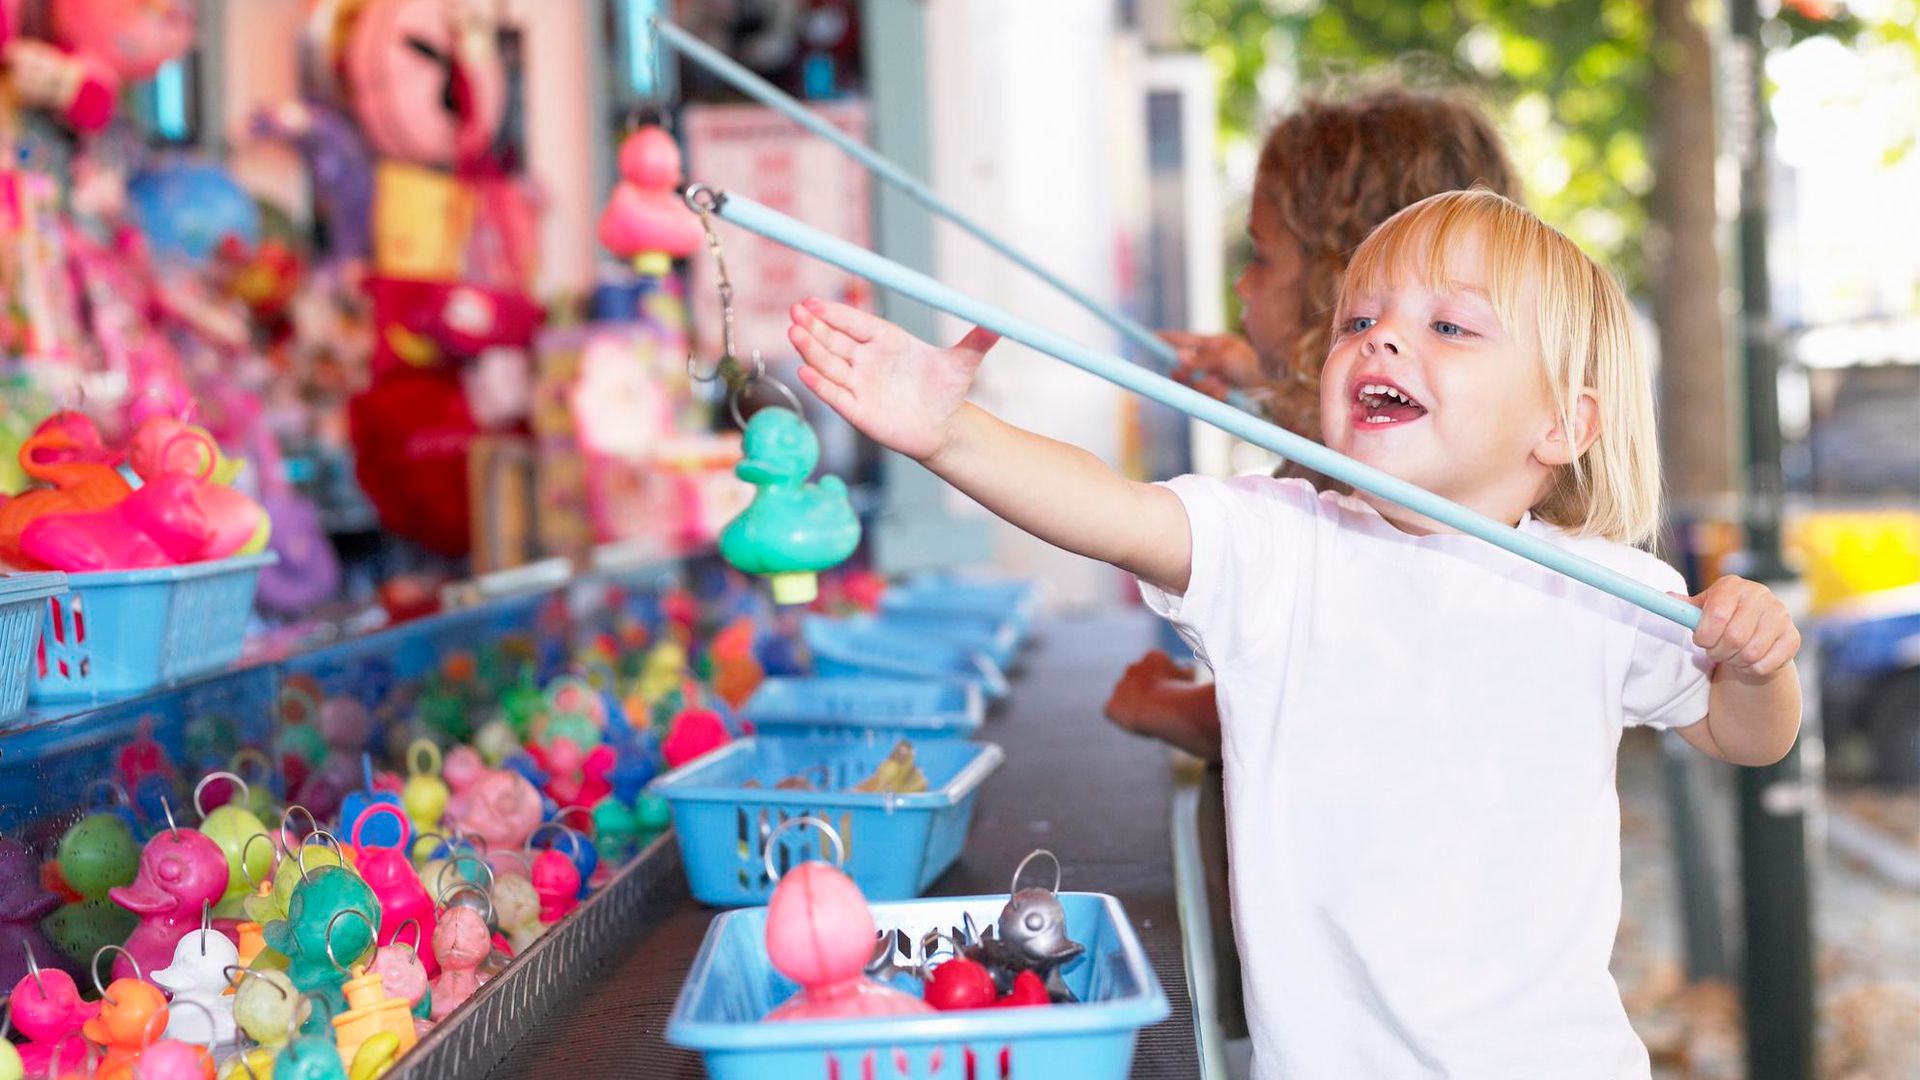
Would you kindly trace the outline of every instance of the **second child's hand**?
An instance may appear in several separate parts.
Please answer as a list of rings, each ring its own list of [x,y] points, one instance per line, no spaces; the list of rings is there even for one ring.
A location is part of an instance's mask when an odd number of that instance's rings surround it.
[[[925,462],[944,446],[955,413],[965,401],[976,370],[999,336],[977,327],[952,348],[942,349],[927,344],[891,324],[846,305],[810,299],[791,308],[788,337],[805,362],[798,375],[803,383],[866,437],[916,460]]]

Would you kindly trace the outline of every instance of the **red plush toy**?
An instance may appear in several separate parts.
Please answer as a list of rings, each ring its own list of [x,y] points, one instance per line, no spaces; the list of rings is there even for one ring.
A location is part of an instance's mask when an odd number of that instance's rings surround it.
[[[444,371],[396,371],[353,399],[348,412],[359,482],[388,529],[443,555],[458,557],[470,551],[471,531],[468,490],[468,450],[477,430],[456,374]]]
[[[997,993],[993,978],[982,964],[964,957],[956,957],[942,963],[933,969],[925,984],[923,994],[925,1001],[939,1011],[948,1011],[993,1007],[996,1003]],[[1017,984],[1013,993],[1020,993]],[[1043,988],[1042,1001],[1046,1000]]]

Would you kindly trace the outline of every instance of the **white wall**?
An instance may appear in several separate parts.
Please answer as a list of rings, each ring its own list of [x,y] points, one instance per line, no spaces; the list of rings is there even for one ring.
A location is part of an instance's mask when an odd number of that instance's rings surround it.
[[[928,53],[935,187],[942,196],[1006,241],[1096,298],[1112,303],[1120,288],[1121,205],[1138,206],[1137,196],[1125,189],[1145,176],[1138,143],[1144,109],[1139,89],[1140,54],[1116,37],[1110,0],[976,0],[928,5]],[[974,399],[1011,423],[1084,447],[1112,464],[1119,460],[1123,392],[1100,380],[1018,345],[1002,343],[982,369]],[[950,225],[936,232],[936,276],[953,287],[1095,347],[1117,351],[1118,336],[1080,307]],[[1071,607],[1105,604],[1128,594],[1128,581],[1108,567],[1058,551],[1002,524],[995,534],[998,567],[1044,581],[1050,603]],[[956,339],[966,327],[951,319],[943,321],[946,339]]]

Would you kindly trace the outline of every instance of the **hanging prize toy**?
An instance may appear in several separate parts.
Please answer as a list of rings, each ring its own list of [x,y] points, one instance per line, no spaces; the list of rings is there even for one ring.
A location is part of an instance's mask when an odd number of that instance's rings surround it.
[[[699,223],[675,192],[681,180],[681,154],[673,138],[663,127],[649,124],[638,127],[624,138],[618,156],[619,180],[597,224],[600,243],[618,257],[629,261],[638,275],[656,282],[668,276],[673,258],[686,258],[699,248],[702,235]]]
[[[59,969],[40,969],[30,948],[26,950],[27,972],[14,986],[9,1000],[12,1022],[28,1040],[17,1048],[27,1076],[44,1075],[56,1056],[71,1063],[83,1060],[85,1045],[80,1034],[83,1024],[98,1014],[100,1005],[81,1000],[77,985],[71,975]]]
[[[267,827],[251,809],[251,786],[235,773],[220,771],[207,774],[195,786],[193,799],[195,808],[201,817],[200,832],[215,842],[221,851],[228,867],[228,878],[223,896],[217,901],[214,914],[223,918],[237,917],[244,913],[243,902],[250,891],[250,883],[263,878],[272,871],[273,851],[271,846],[254,848],[253,865],[244,865],[248,842],[259,836],[267,836]],[[226,779],[238,786],[240,798],[216,807],[210,812],[203,808],[202,796],[209,783],[219,779]]]
[[[442,973],[432,982],[430,1018],[436,1021],[443,1019],[462,1004],[478,990],[481,982],[477,970],[491,951],[491,936],[483,916],[465,905],[449,905],[442,914],[433,938],[433,947]]]
[[[380,916],[378,945],[391,944],[404,923],[413,922],[430,938],[434,924],[434,904],[405,854],[411,835],[406,818],[397,807],[384,803],[376,803],[367,807],[354,823],[352,840],[358,856],[357,867],[359,874],[378,900]],[[390,846],[379,845],[363,838],[363,833],[380,815],[390,815],[400,820],[398,842]]]
[[[224,972],[235,984],[233,1011],[237,1027],[262,1047],[272,1050],[287,1044],[300,1018],[296,1016],[301,1002],[299,992],[286,973],[275,970],[246,969],[235,966]]]
[[[766,913],[766,947],[773,967],[802,986],[799,992],[764,1017],[767,1021],[852,1018],[933,1012],[932,1007],[918,998],[868,978],[863,970],[874,949],[876,927],[866,900],[855,883],[838,866],[818,860],[805,861],[781,877],[774,864],[775,842],[787,828],[808,824],[819,829],[832,841],[838,863],[844,863],[845,851],[840,835],[819,817],[799,817],[778,825],[765,843],[765,870],[777,882]]]
[[[329,1036],[319,1011],[308,1008],[301,1011],[300,1028],[308,1033],[296,1037],[289,1030],[286,1040],[275,1057],[271,1071],[274,1080],[348,1080],[348,1076],[334,1040]],[[330,1020],[338,1011],[328,999],[316,994],[302,994],[303,1002],[324,1005],[325,1020]]]
[[[288,975],[301,991],[326,1000],[329,1015],[337,1015],[345,1006],[341,988],[350,967],[375,947],[375,928],[380,925],[380,908],[374,893],[357,874],[340,866],[324,866],[310,872],[302,869],[303,879],[293,892],[286,919],[266,925],[265,932],[269,946],[289,959]],[[342,911],[355,911],[361,918],[340,922]],[[313,1017],[308,1017],[307,1030],[319,1030]]]
[[[417,739],[409,747],[407,754],[408,777],[401,794],[401,802],[417,830],[428,833],[437,828],[451,794],[450,788],[442,777],[442,756],[436,744],[426,739]]]
[[[199,924],[203,906],[217,902],[226,894],[230,872],[226,856],[214,841],[198,831],[178,829],[169,806],[161,800],[168,826],[146,843],[134,883],[108,891],[113,901],[141,918],[140,924],[127,940],[113,971],[118,979],[138,969],[154,970],[167,964],[179,939]]]
[[[563,853],[574,866],[578,880],[577,899],[586,899],[593,877],[600,864],[599,852],[587,834],[561,823],[569,814],[592,821],[589,814],[578,808],[565,808],[551,821],[544,823],[529,839],[529,849],[540,846],[537,841],[550,830],[559,830],[565,838],[566,848]],[[545,845],[548,850],[560,850],[551,841]]]
[[[467,834],[479,838],[489,850],[522,848],[543,817],[544,809],[540,793],[528,779],[511,769],[487,770],[463,795],[462,811],[454,822]]]
[[[811,603],[818,594],[817,574],[846,560],[859,544],[861,528],[840,478],[830,476],[808,483],[820,456],[818,439],[803,418],[799,401],[783,383],[765,378],[765,365],[756,351],[748,369],[735,358],[733,292],[717,235],[712,227],[713,194],[696,184],[685,199],[697,212],[715,263],[722,309],[723,353],[712,375],[698,376],[689,360],[689,375],[699,381],[725,381],[732,416],[743,430],[744,459],[734,468],[737,476],[757,488],[752,502],[722,531],[719,550],[728,563],[745,572],[767,576],[775,603],[786,605]],[[740,405],[763,380],[773,386],[793,407],[769,407],[756,412],[750,421],[742,417]]]
[[[1016,992],[1019,975],[1029,973],[1040,980],[1052,1002],[1072,1002],[1077,1000],[1060,977],[1059,968],[1082,955],[1085,947],[1067,937],[1065,914],[1057,896],[1061,869],[1057,856],[1047,849],[1036,849],[1017,866],[1012,880],[1012,894],[994,926],[988,927],[966,954],[986,966],[1002,995]],[[1037,887],[1019,888],[1020,875],[1030,861],[1043,854],[1056,864],[1056,879],[1052,890]]]
[[[532,883],[541,900],[539,920],[549,926],[561,920],[577,906],[580,877],[577,867],[567,856],[554,849],[548,849],[535,856],[531,876]]]
[[[115,967],[126,963],[132,974],[116,978],[106,987],[100,986],[96,953],[92,967],[95,987],[101,998],[100,1012],[82,1024],[82,1032],[87,1039],[105,1048],[106,1054],[101,1071],[109,1074],[129,1068],[144,1049],[158,1038],[168,1025],[168,1007],[162,991],[143,979],[138,965],[123,948],[109,945],[100,952],[112,950],[122,954]]]
[[[522,852],[507,852],[525,864],[518,873],[508,868],[498,872],[489,891],[490,897],[500,930],[505,933],[516,952],[525,950],[546,931],[548,925],[540,920],[541,897],[531,878],[534,863]]]
[[[342,985],[347,1008],[332,1018],[338,1052],[343,1061],[352,1062],[366,1042],[382,1034],[392,1035],[397,1041],[400,1052],[411,1048],[417,1040],[410,1011],[410,1003],[386,992],[382,975],[363,966],[352,966],[348,972],[351,977]],[[336,919],[345,916],[362,917],[358,911],[346,909],[337,913]]]
[[[239,962],[238,950],[230,940],[211,928],[209,917],[204,913],[201,927],[183,936],[176,946],[171,965],[151,973],[153,982],[171,994],[171,1004],[176,1010],[166,1027],[165,1038],[204,1045],[227,1044],[235,1039],[234,998],[226,994],[231,986],[224,971]],[[177,1012],[179,1006],[185,1003],[198,1004],[205,1016]]]
[[[386,993],[405,1002],[415,1019],[426,1019],[430,1010],[429,989],[431,981],[420,949],[421,943],[419,923],[409,920],[396,935],[392,943],[381,946],[367,966],[369,971],[379,974]],[[407,940],[406,933],[411,927],[413,940]]]
[[[369,823],[366,835],[367,843],[384,847],[396,847],[407,819],[400,794],[384,790],[377,786],[370,754],[363,752],[360,757],[364,789],[347,793],[342,805],[340,818],[343,828],[352,826],[357,830],[357,824],[372,805],[390,805],[397,811],[394,822],[376,818]]]

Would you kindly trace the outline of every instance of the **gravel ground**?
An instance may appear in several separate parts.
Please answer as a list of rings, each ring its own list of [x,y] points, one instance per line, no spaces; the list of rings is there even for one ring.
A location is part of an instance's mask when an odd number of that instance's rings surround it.
[[[1675,868],[1670,842],[1660,746],[1652,733],[1633,732],[1622,747],[1619,775],[1622,803],[1623,915],[1613,968],[1631,1015],[1654,1056],[1656,1078],[1731,1080],[1745,1076],[1738,990],[1724,983],[1688,983],[1684,971]],[[1814,907],[1820,1025],[1819,1075],[1830,1080],[1909,1080],[1920,1076],[1920,893],[1896,885],[1867,867],[1813,845]],[[1729,935],[1737,943],[1739,924],[1732,770],[1705,763],[1697,770]],[[1920,792],[1888,793],[1854,789],[1829,794],[1832,807],[1920,853]]]

